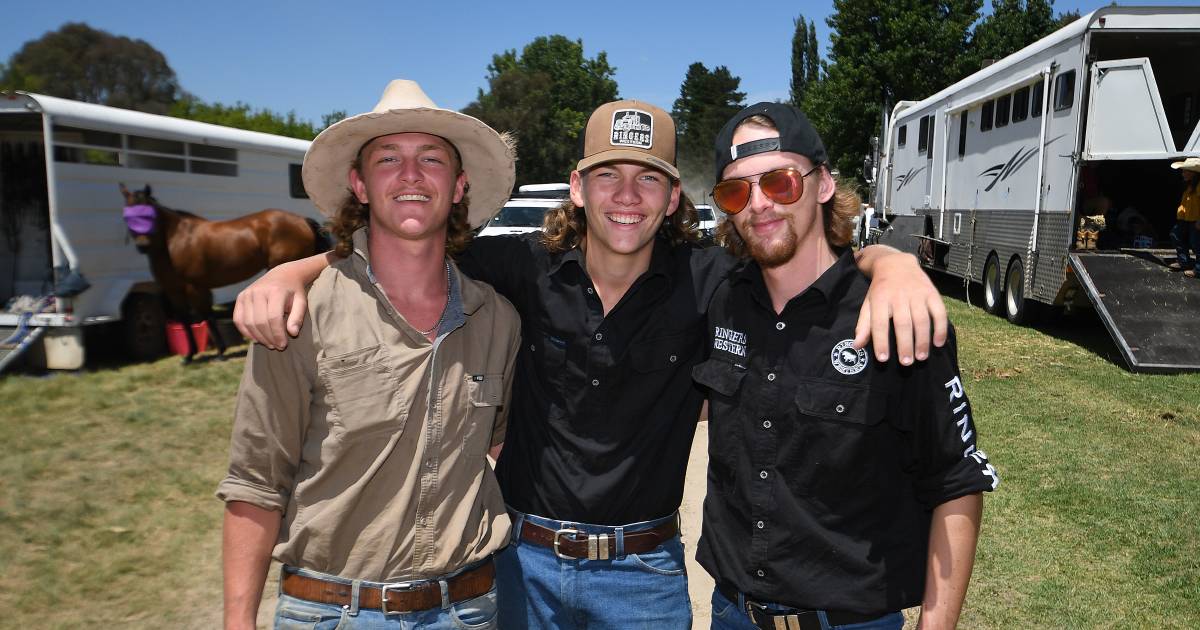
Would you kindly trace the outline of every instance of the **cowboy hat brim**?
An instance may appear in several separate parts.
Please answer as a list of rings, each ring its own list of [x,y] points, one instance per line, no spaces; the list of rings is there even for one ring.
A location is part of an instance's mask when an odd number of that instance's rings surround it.
[[[1172,168],[1178,170],[1185,170],[1200,173],[1200,157],[1190,157],[1184,160],[1173,162],[1171,165]]]

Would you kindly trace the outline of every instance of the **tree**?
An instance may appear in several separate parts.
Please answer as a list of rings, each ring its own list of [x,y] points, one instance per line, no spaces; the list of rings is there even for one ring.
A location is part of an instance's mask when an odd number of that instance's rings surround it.
[[[868,153],[870,136],[879,134],[882,110],[900,100],[921,99],[967,74],[971,63],[967,57],[970,27],[978,18],[982,0],[834,0],[834,11],[826,21],[831,28],[829,57],[822,80],[807,91],[803,106],[823,137],[833,166],[848,176],[861,176],[862,158]]]
[[[1053,0],[991,0],[992,12],[981,20],[974,30],[971,43],[971,59],[976,70],[987,60],[999,60],[1033,43],[1058,29],[1061,25],[1053,14]]]
[[[792,43],[792,57],[791,66],[792,74],[790,90],[790,96],[792,104],[798,107],[802,105],[807,88],[819,81],[820,56],[816,36],[815,24],[810,21],[806,23],[802,15],[793,21],[795,28]]]
[[[171,107],[179,93],[179,85],[175,74],[161,53],[143,40],[136,40],[94,29],[83,23],[66,23],[58,30],[28,42],[10,58],[0,80],[0,89],[19,89],[88,102],[163,114]]]
[[[462,110],[501,131],[514,131],[518,141],[517,184],[563,181],[579,158],[577,140],[585,126],[589,115],[598,105],[617,99],[617,84],[613,77],[615,70],[608,62],[606,53],[601,51],[592,59],[584,58],[582,40],[571,40],[561,35],[536,38],[518,54],[515,49],[494,55],[488,70],[488,91],[480,89],[476,100]]]
[[[255,110],[246,103],[238,102],[231,106],[218,103],[206,103],[190,95],[186,95],[174,104],[167,113],[171,116],[253,131],[310,140],[315,137],[318,131],[311,122],[298,119],[294,111],[281,115],[266,109]]]
[[[674,102],[672,114],[677,126],[677,162],[684,182],[690,189],[689,194],[695,198],[702,198],[702,192],[708,190],[713,183],[714,154],[713,145],[715,138],[726,121],[744,107],[745,92],[739,92],[740,78],[733,76],[725,66],[717,66],[711,71],[699,62],[690,65],[680,89],[680,97]]]

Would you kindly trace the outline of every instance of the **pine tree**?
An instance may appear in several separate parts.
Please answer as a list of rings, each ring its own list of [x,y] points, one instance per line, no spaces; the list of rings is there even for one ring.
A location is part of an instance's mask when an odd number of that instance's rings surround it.
[[[674,102],[672,115],[676,122],[678,134],[677,159],[684,182],[693,198],[700,199],[702,192],[708,190],[713,182],[713,142],[724,123],[744,106],[745,93],[738,91],[740,78],[732,75],[725,66],[718,66],[710,71],[703,63],[695,62],[689,68],[680,89],[680,97]]]

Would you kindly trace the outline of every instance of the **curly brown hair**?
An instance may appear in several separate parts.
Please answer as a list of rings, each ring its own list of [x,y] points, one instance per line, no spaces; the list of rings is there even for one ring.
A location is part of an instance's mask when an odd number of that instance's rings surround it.
[[[336,241],[332,252],[341,257],[347,257],[353,250],[352,236],[359,228],[369,225],[369,209],[367,205],[360,202],[352,192],[327,224]],[[460,202],[452,204],[448,222],[446,241],[446,254],[453,256],[463,251],[474,236],[468,220],[469,197],[465,194]],[[360,159],[356,158],[351,167],[362,175]]]
[[[587,226],[584,208],[575,205],[569,198],[560,205],[546,212],[543,222],[541,241],[550,253],[561,253],[580,246],[587,232]],[[675,212],[664,219],[658,233],[672,245],[688,242],[698,242],[701,237],[698,227],[699,223],[698,215],[694,205],[688,196],[681,191],[679,205]]]
[[[842,247],[849,245],[853,237],[854,219],[861,213],[861,200],[853,184],[848,180],[831,175],[835,184],[834,194],[827,202],[820,204],[826,238],[833,247]],[[749,255],[748,248],[729,219],[721,222],[716,231],[715,241],[736,256],[745,257]],[[759,114],[746,119],[737,126],[754,125],[773,130],[778,129],[769,117]],[[817,168],[826,169],[827,165],[819,164]]]

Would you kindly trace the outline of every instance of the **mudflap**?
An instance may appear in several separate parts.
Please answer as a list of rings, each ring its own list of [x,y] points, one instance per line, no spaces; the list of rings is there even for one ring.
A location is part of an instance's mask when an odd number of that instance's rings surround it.
[[[1069,254],[1069,265],[1132,371],[1165,373],[1189,371],[1200,371],[1200,280],[1189,278],[1180,273],[1172,273],[1158,257],[1142,252],[1077,252]]]
[[[40,339],[45,330],[43,327],[30,325],[27,317],[23,316],[18,326],[0,326],[0,374],[2,372]]]

